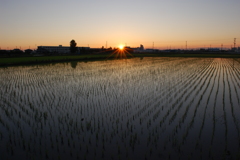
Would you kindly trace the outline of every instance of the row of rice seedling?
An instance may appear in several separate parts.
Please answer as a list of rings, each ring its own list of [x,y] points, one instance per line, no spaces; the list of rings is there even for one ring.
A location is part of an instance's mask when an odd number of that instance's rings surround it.
[[[238,137],[238,139],[240,138],[239,135],[239,125],[235,114],[238,113],[239,109],[239,107],[234,107],[234,99],[238,100],[237,99],[236,95],[235,97],[236,92],[234,94],[235,89],[233,89],[236,84],[235,83],[237,82],[233,80],[233,76],[229,76],[232,75],[231,72],[234,72],[234,68],[233,70],[230,62],[225,60],[226,61],[225,65],[225,69],[226,71],[224,72],[226,76],[225,81],[226,91],[227,89],[225,96],[226,101],[225,104],[225,116],[227,120],[226,125],[226,138],[228,142],[226,145],[227,150],[229,147],[230,149],[235,151],[235,152],[239,150],[240,146],[239,144],[232,145],[232,142],[235,141],[236,138],[232,138],[234,137]],[[228,132],[231,131],[231,133]],[[234,85],[232,85],[233,83]]]
[[[191,91],[187,94],[192,94],[193,91],[196,92],[196,96],[195,94],[194,99],[188,101],[189,102],[190,102],[187,106],[185,113],[184,113],[182,118],[181,118],[178,116],[180,119],[179,118],[179,123],[172,124],[172,126],[176,126],[172,128],[174,128],[174,130],[173,135],[169,136],[170,137],[174,137],[176,133],[181,132],[181,124],[180,126],[181,122],[183,125],[186,117],[186,115],[190,115],[188,117],[192,115],[192,114],[186,113],[189,112],[193,112],[193,117],[191,120],[187,120],[187,122],[190,122],[188,126],[186,131],[183,131],[186,133],[183,133],[183,138],[184,142],[188,134],[189,130],[193,124],[194,120],[196,116],[196,112],[198,108],[199,104],[199,100],[200,102],[201,98],[195,98],[199,95],[200,97],[199,90],[198,92],[197,88],[201,88],[201,86],[196,86],[196,85],[194,86],[190,85],[191,87],[189,88],[193,88],[195,89]],[[195,106],[195,110],[192,106],[196,105],[194,103],[198,102],[196,108]],[[205,85],[205,84],[200,81],[200,84]],[[196,84],[198,84],[198,81],[195,81]],[[188,100],[188,96],[186,98],[185,100]],[[205,75],[205,78],[207,78],[207,75]],[[186,106],[186,101],[184,102]],[[188,111],[189,109],[193,111]],[[182,107],[180,108],[184,108],[186,107]],[[208,72],[207,70],[206,74]],[[195,100],[198,99],[198,101]],[[174,115],[176,115],[175,113]],[[189,148],[191,148],[190,146]]]
[[[224,156],[215,152],[229,150],[232,156],[236,158],[237,150],[233,146],[238,146],[237,141],[232,141],[229,132],[236,131],[234,137],[239,139],[239,129],[237,115],[239,111],[239,99],[238,89],[239,81],[239,62],[234,63],[234,70],[230,59],[196,58],[149,58],[135,59],[79,63],[73,68],[67,63],[48,65],[13,67],[0,69],[1,77],[0,83],[1,87],[0,92],[1,101],[0,114],[0,148],[3,153],[0,158],[9,159],[20,157],[27,159],[65,159],[70,157],[74,159],[147,159],[155,158],[170,159],[178,158],[183,159],[191,157],[218,158]],[[217,142],[221,138],[217,136],[218,130],[222,133],[224,147],[219,147]],[[232,106],[229,110],[226,105]],[[223,117],[219,120],[219,114]]]

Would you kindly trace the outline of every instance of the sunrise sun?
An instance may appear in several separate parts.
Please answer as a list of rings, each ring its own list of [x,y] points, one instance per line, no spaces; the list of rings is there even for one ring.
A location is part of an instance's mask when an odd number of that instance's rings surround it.
[[[123,45],[119,45],[119,49],[123,50],[124,46]]]
[[[113,51],[109,56],[109,57],[114,56],[115,56],[115,58],[123,59],[127,58],[127,54],[128,55],[132,57],[134,56],[129,52],[133,52],[132,51],[130,47],[125,47],[127,46],[121,44],[117,46],[119,47],[118,48],[113,50]]]

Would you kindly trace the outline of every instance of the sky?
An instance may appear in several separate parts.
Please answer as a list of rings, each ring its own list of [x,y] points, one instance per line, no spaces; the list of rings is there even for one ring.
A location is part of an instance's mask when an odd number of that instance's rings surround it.
[[[145,48],[166,49],[185,49],[187,43],[187,48],[217,47],[230,48],[234,43],[234,38],[236,38],[236,46],[240,46],[240,0],[0,0],[0,49],[12,49],[16,48],[25,49],[36,49],[37,46],[59,46],[57,45],[69,46],[70,41],[74,39],[79,47],[83,46],[92,48],[109,47],[117,47],[120,45],[125,45],[133,47],[137,47],[143,44]]]

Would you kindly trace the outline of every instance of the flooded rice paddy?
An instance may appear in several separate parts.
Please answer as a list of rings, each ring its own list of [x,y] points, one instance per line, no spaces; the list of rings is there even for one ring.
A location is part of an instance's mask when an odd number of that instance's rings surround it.
[[[74,62],[43,65],[0,68],[0,159],[226,159],[231,158],[240,159],[240,59],[203,58],[133,58],[132,59],[114,60],[90,62]]]

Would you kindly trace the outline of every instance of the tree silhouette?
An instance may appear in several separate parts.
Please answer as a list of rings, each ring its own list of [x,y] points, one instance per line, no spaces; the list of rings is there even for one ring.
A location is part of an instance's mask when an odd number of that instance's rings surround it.
[[[76,48],[77,44],[75,41],[76,40],[71,40],[70,43],[70,52],[72,53],[76,53],[77,49],[77,46]]]

